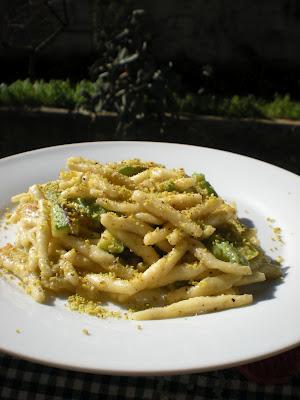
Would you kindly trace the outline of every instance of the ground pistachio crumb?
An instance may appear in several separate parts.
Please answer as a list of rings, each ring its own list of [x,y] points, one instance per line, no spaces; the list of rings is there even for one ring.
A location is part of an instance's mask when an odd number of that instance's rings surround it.
[[[277,256],[275,260],[280,264],[282,264],[284,260],[282,256],[278,256],[278,258]]]
[[[139,325],[141,324],[137,325],[137,329],[140,330],[142,330],[143,329],[141,325]]]
[[[7,212],[6,211],[5,216],[6,221],[11,218],[12,215],[11,212]],[[9,210],[8,208],[7,210]]]
[[[128,321],[129,317],[128,313],[124,313],[123,316],[126,321],[127,319]]]
[[[267,220],[268,222],[273,223],[275,222],[275,219],[270,217],[268,217]]]
[[[20,329],[16,329],[16,333],[20,334],[21,332],[21,330]]]
[[[275,241],[283,243],[282,237],[281,234],[282,231],[280,227],[273,227],[272,230],[274,234],[274,237]]]
[[[120,318],[121,316],[120,312],[116,311],[112,311],[104,308],[100,306],[99,302],[92,301],[85,298],[77,294],[69,296],[67,302],[67,306],[71,311],[75,311],[81,313],[89,314],[89,315],[104,319],[109,317]]]
[[[82,329],[82,333],[87,336],[91,335],[90,334],[90,333],[87,329],[83,328],[85,329]]]

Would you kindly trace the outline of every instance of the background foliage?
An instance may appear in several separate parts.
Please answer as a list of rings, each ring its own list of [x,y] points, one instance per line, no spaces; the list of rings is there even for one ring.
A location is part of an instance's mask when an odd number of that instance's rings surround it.
[[[196,94],[190,93],[183,95],[173,92],[173,98],[179,113],[190,113],[200,115],[212,115],[233,118],[265,118],[272,119],[279,118],[300,119],[300,102],[291,99],[290,95],[280,95],[276,94],[272,99],[268,100],[251,95],[245,96],[223,96],[208,94]],[[86,96],[93,98],[95,95],[95,84],[91,81],[83,80],[76,83],[72,83],[68,80],[50,80],[48,83],[42,80],[33,82],[29,80],[19,80],[11,84],[5,84],[3,82],[0,86],[0,106],[5,107],[17,107],[34,108],[43,106],[48,107],[65,108],[71,110],[78,110],[85,109],[86,100]],[[169,111],[167,107],[165,111]]]

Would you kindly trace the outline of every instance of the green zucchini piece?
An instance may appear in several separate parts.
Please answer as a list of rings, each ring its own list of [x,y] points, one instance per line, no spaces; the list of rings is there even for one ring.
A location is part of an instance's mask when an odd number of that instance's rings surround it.
[[[75,211],[76,211],[80,214],[86,216],[90,218],[94,221],[96,222],[100,222],[101,215],[106,212],[107,212],[104,208],[97,204],[94,199],[82,198],[77,198],[72,201],[72,205],[74,206]]]
[[[71,225],[70,220],[67,213],[59,203],[59,199],[60,193],[56,190],[56,186],[47,185],[44,191],[45,198],[49,201],[51,209],[51,229],[53,237],[58,237],[64,235],[69,234],[71,230]]]
[[[224,241],[214,240],[212,244],[211,250],[215,257],[221,260],[228,262],[234,263],[238,263],[240,262],[240,258],[238,252],[232,244],[226,241]]]
[[[233,243],[230,242],[217,233],[214,233],[206,242],[208,247],[215,257],[223,261],[234,263],[238,263],[244,265],[249,265],[247,258],[239,251],[239,247]]]
[[[124,246],[122,242],[117,239],[107,230],[105,230],[101,235],[101,237],[97,245],[97,246],[103,250],[113,254],[119,254],[123,252],[124,250]]]
[[[127,165],[129,166],[122,167],[118,172],[122,174],[123,175],[130,177],[135,175],[146,170],[146,168],[139,166],[133,166]]]
[[[57,237],[71,233],[70,232],[70,227],[71,229],[70,221],[67,214],[63,208],[57,203],[53,203],[51,206],[51,226],[52,236]]]
[[[163,187],[164,191],[173,192],[171,191],[176,191],[177,189],[175,183],[172,181],[168,181],[164,183]]]
[[[193,173],[192,176],[196,178],[196,182],[198,186],[199,185],[201,189],[206,190],[206,191],[209,196],[212,195],[218,197],[218,195],[217,193],[211,184],[205,179],[205,175],[203,174],[197,173]]]

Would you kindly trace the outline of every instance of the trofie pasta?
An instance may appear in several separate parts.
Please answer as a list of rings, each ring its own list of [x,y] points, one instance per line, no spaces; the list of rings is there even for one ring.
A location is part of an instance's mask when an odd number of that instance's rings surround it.
[[[247,305],[253,301],[251,293],[243,294],[243,286],[282,276],[280,268],[269,260],[259,246],[255,231],[244,226],[238,219],[235,206],[227,203],[220,197],[201,173],[195,173],[188,177],[183,168],[169,169],[159,164],[136,159],[104,164],[79,157],[67,159],[67,170],[61,171],[58,180],[34,185],[27,192],[13,196],[12,201],[16,206],[8,221],[18,225],[15,244],[8,244],[0,249],[0,265],[20,279],[26,292],[39,302],[44,302],[48,294],[61,293],[77,294],[89,301],[112,301],[130,309],[129,317],[136,320],[169,318],[193,315]]]

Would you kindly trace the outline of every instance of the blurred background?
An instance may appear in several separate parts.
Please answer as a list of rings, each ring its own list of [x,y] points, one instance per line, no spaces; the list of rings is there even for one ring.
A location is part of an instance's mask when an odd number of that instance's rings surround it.
[[[50,145],[93,140],[155,140],[187,143],[223,149],[259,158],[299,173],[300,115],[300,3],[296,0],[259,1],[199,0],[160,1],[156,0],[84,0],[1,0],[0,5],[0,114],[1,156]]]

